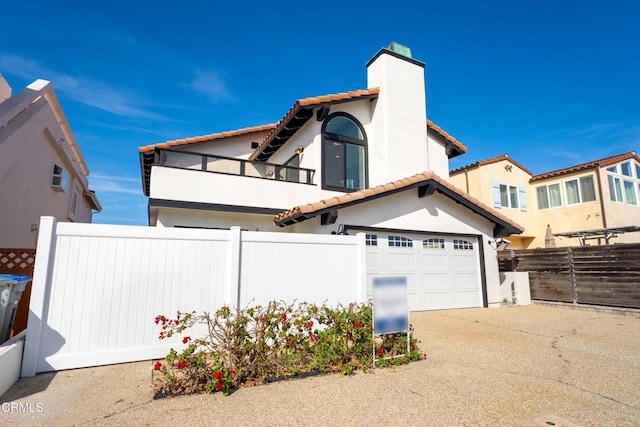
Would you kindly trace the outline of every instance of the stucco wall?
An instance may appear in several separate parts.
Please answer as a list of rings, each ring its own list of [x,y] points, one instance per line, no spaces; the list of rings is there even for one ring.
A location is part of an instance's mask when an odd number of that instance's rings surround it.
[[[158,213],[157,226],[162,227],[187,227],[210,228],[229,229],[230,227],[237,226],[245,230],[256,231],[286,232],[290,232],[291,230],[274,226],[272,222],[273,215],[256,215],[241,213],[198,210],[179,209],[171,208],[161,208]]]
[[[485,270],[487,282],[488,301],[491,305],[501,302],[500,289],[500,284],[496,251],[488,242],[493,239],[493,223],[461,206],[445,196],[438,193],[425,198],[418,198],[417,189],[412,189],[386,197],[340,210],[335,224],[321,226],[319,217],[288,227],[299,233],[319,233],[328,234],[334,231],[338,231],[339,225],[365,226],[394,229],[405,229],[411,231],[424,231],[436,233],[453,233],[474,236],[481,236],[485,258]]]
[[[185,151],[229,157],[246,159],[254,150],[251,146],[251,142],[256,142],[261,143],[269,132],[258,132],[249,135],[245,135],[216,140],[210,142],[189,144],[179,147],[174,148],[180,151]]]
[[[53,216],[61,221],[90,222],[92,214],[89,202],[82,194],[83,184],[82,179],[58,142],[63,135],[55,116],[46,100],[42,97],[0,130],[0,209],[0,247],[20,247],[31,248],[36,246],[37,233],[31,226],[39,224],[39,218],[44,215]],[[51,187],[52,172],[54,163],[61,165],[66,169],[69,177],[67,192],[58,192]],[[80,189],[75,217],[70,216],[71,200],[73,191],[76,186]]]

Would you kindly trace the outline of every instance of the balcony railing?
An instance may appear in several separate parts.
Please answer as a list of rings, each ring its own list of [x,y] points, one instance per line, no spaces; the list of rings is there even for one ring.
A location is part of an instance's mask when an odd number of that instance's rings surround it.
[[[315,170],[240,159],[228,157],[189,152],[165,150],[159,150],[156,164],[161,166],[217,173],[250,177],[297,183],[312,184]]]

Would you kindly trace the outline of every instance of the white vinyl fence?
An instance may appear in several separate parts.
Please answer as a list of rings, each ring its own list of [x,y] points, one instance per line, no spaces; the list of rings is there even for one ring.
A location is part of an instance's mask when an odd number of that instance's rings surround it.
[[[278,300],[335,304],[366,301],[365,235],[342,236],[240,231],[236,226],[229,230],[211,230],[59,223],[53,217],[42,217],[40,226],[22,370],[22,376],[32,376],[39,372],[165,357],[171,347],[181,347],[178,338],[161,341],[157,338],[160,330],[153,320],[158,313],[174,318],[177,312],[211,312],[225,304],[242,307]]]

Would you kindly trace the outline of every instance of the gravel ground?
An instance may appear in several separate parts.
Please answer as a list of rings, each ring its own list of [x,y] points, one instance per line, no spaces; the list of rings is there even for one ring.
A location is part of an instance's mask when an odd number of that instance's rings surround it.
[[[335,375],[319,376],[242,389],[227,398],[221,395],[200,395],[152,400],[151,361],[49,373],[19,380],[1,399],[0,425],[149,425],[240,425],[244,426],[319,425],[338,425],[549,426],[640,426],[640,318],[533,305],[529,306],[412,313],[411,319],[428,359],[400,367],[375,370],[372,374],[359,373],[351,377]]]

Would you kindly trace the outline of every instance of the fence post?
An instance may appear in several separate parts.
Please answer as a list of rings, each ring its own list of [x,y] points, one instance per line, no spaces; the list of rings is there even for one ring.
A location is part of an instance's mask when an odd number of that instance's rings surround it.
[[[361,302],[367,303],[367,285],[366,262],[366,233],[358,233],[356,234],[358,241],[358,253],[356,265],[357,271],[357,284],[356,282],[357,291],[356,293]]]
[[[241,241],[242,237],[241,228],[237,226],[230,227],[229,269],[227,285],[225,291],[225,296],[224,303],[232,307],[239,307],[241,286],[240,282],[241,278]]]
[[[569,269],[569,274],[571,290],[573,304],[577,304],[577,291],[576,286],[575,269],[574,265],[573,252],[570,246],[567,249],[567,253]]]
[[[40,221],[35,263],[33,276],[28,319],[21,373],[21,377],[33,377],[36,373],[38,356],[42,330],[45,325],[44,317],[48,301],[47,297],[51,284],[55,253],[56,227],[57,222],[54,217],[42,216]]]

